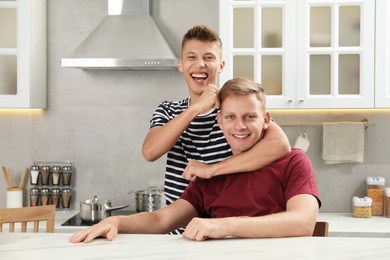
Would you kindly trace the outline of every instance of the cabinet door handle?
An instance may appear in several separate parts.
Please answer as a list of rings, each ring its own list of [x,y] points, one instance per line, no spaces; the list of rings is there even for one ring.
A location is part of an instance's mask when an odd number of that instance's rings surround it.
[[[287,100],[289,103],[293,102],[293,99],[289,99]]]
[[[299,99],[298,101],[299,103],[303,103],[305,101],[303,99]]]

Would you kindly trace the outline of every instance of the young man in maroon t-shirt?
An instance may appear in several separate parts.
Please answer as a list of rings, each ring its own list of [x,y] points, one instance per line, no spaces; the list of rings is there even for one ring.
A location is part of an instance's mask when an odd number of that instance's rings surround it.
[[[118,232],[125,233],[167,233],[181,226],[186,226],[183,237],[193,240],[204,240],[209,238],[240,237],[275,237],[298,236],[312,236],[319,208],[321,204],[319,197],[313,169],[309,159],[304,152],[298,149],[293,149],[288,155],[268,166],[253,172],[217,176],[211,179],[198,180],[190,184],[180,198],[173,203],[159,210],[152,212],[144,212],[128,216],[110,217],[87,229],[76,233],[70,238],[71,242],[89,242],[99,236],[105,237],[109,240],[113,240]],[[225,83],[218,94],[221,108],[218,118],[218,122],[235,156],[252,148],[262,137],[270,122],[270,115],[265,108],[265,95],[262,86],[249,80],[241,78],[236,78]]]

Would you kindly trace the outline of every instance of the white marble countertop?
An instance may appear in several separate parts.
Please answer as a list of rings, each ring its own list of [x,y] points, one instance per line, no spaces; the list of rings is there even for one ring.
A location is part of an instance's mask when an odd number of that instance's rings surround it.
[[[370,218],[357,218],[353,217],[352,213],[320,213],[316,220],[321,221],[327,221],[329,224],[329,236],[358,237],[385,237],[390,238],[390,219],[382,216],[373,216]]]
[[[97,239],[88,244],[73,244],[69,242],[69,234],[63,233],[0,233],[0,253],[1,259],[57,259],[70,259],[74,260],[83,259],[191,259],[262,259],[371,259],[377,260],[390,258],[390,238],[319,237],[280,238],[276,239],[229,239],[209,240],[201,242],[191,241],[176,235],[137,235],[121,234],[113,241],[108,241],[104,239]]]
[[[390,238],[390,218],[375,216],[368,218],[356,218],[352,216],[352,213],[322,213],[321,211],[318,217],[318,221],[327,221],[329,224],[329,236],[344,237],[386,237]],[[78,210],[72,210],[67,212],[61,211],[56,211],[55,230],[56,233],[72,233],[87,227],[84,226],[61,226],[64,222],[80,212]]]

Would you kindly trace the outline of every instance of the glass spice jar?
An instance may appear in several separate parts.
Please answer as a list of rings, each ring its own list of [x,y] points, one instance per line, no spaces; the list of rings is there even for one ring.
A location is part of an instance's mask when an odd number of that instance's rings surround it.
[[[30,168],[30,184],[33,185],[38,185],[39,177],[39,173],[40,167],[36,165],[32,165]]]
[[[59,208],[60,204],[60,199],[61,195],[60,190],[59,188],[55,188],[51,189],[51,194],[52,204],[56,206],[56,208]]]
[[[30,191],[30,206],[33,207],[38,206],[39,204],[39,189],[37,188],[31,188]]]
[[[356,196],[354,196],[352,200],[353,212],[353,216],[357,218],[370,218],[372,215],[372,207],[371,209],[372,203],[372,199],[369,197],[360,198]]]
[[[52,166],[51,170],[52,184],[52,185],[56,185],[56,186],[60,184],[60,179],[61,171],[60,173],[61,167],[59,166]]]
[[[41,205],[49,205],[50,201],[50,192],[48,188],[42,188],[40,192],[41,201]]]
[[[372,200],[372,215],[375,216],[383,216],[384,214],[384,199],[385,179],[382,177],[368,177],[366,178],[367,186],[367,196],[371,198]]]
[[[49,180],[50,170],[50,166],[42,166],[41,169],[41,185],[49,185]]]
[[[68,209],[70,208],[71,194],[71,189],[69,188],[65,188],[63,189],[62,190],[62,206],[64,209]]]
[[[71,182],[72,171],[72,167],[70,166],[63,166],[62,169],[62,182],[64,186],[70,186]]]

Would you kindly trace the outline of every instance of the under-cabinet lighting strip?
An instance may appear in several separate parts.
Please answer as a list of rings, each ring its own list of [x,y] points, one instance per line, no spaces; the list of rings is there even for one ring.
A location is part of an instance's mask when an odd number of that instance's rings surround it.
[[[320,127],[324,124],[321,122],[314,122],[312,123],[278,123],[279,126],[284,127]],[[362,120],[364,121],[358,122],[349,122],[347,123],[364,124],[365,128],[366,129],[371,126],[375,126],[366,119]],[[343,123],[341,122],[333,122],[336,123]],[[345,122],[347,121],[342,121]]]

